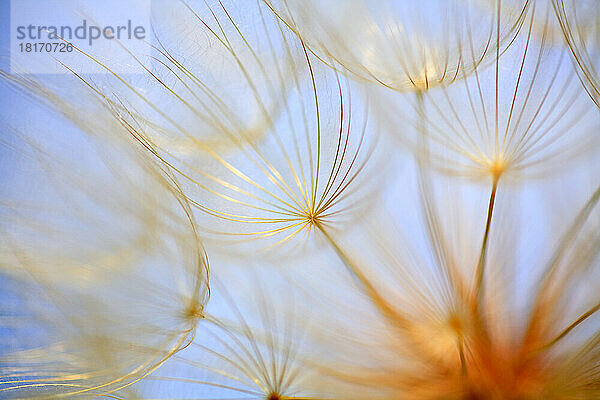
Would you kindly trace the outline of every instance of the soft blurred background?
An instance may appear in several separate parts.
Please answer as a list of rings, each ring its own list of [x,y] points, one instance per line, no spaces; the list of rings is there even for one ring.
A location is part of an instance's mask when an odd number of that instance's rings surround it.
[[[170,340],[171,332],[150,338],[156,330],[174,326],[179,314],[169,313],[172,296],[187,306],[195,285],[182,278],[198,259],[180,251],[194,249],[192,228],[178,229],[188,215],[177,206],[182,199],[163,192],[167,179],[145,169],[154,162],[135,152],[112,151],[120,142],[103,143],[100,135],[92,139],[80,128],[88,124],[96,135],[116,133],[123,127],[106,123],[98,105],[86,97],[90,90],[68,71],[63,74],[41,74],[34,77],[71,100],[62,117],[35,98],[3,80],[0,85],[0,186],[2,233],[11,232],[11,241],[26,238],[44,248],[44,233],[51,236],[49,247],[61,245],[61,234],[43,229],[29,239],[22,224],[15,205],[34,207],[33,218],[54,215],[45,221],[57,231],[76,232],[57,253],[68,255],[78,242],[116,246],[141,232],[151,231],[146,243],[140,238],[140,253],[155,249],[163,258],[148,261],[143,254],[133,254],[132,275],[124,274],[123,291],[147,278],[148,296],[155,296],[150,305],[119,303],[120,299],[101,299],[99,308],[109,305],[126,315],[138,306],[149,313],[141,318],[148,338],[144,348],[130,351],[143,359],[160,357],[164,354],[148,356],[149,348]],[[294,352],[272,355],[273,351],[293,342],[304,360],[289,365],[299,371],[293,386],[300,397],[308,386],[317,394],[337,385],[326,380],[320,363],[355,361],[369,352],[356,350],[357,354],[343,353],[367,343],[366,350],[388,335],[374,308],[336,254],[323,240],[290,250],[289,255],[264,253],[259,246],[232,248],[211,237],[210,231],[203,243],[210,265],[211,297],[204,311],[224,324],[198,328],[193,342],[141,383],[134,383],[118,393],[123,397],[172,398],[265,398],[247,376],[238,382],[234,374],[258,368],[268,375],[271,364],[285,370],[285,357],[296,360]],[[369,185],[354,214],[334,227],[335,236],[352,257],[365,265],[383,291],[401,304],[410,296],[410,267],[417,268],[414,279],[435,295],[435,262],[423,217],[419,166],[411,147],[398,138],[399,130],[413,136],[417,129],[405,119],[414,117],[414,93],[402,93],[351,77],[341,83],[351,94],[358,127],[360,110],[369,109],[368,135],[378,136]],[[496,315],[498,323],[508,329],[521,325],[540,277],[565,231],[596,188],[600,161],[597,145],[551,167],[554,172],[527,179],[515,179],[500,183],[489,259],[499,261],[487,278],[492,299],[503,291],[511,303],[506,315]],[[208,63],[206,74],[231,98],[232,110],[240,110],[240,123],[262,126],[252,115],[259,107],[250,99],[250,89],[229,80],[229,64],[219,58],[218,45],[181,2],[150,0],[152,24],[159,38],[189,65]],[[489,199],[489,180],[441,173],[434,169],[427,173],[441,228],[457,263],[469,270],[478,253]],[[23,296],[19,274],[10,275],[8,266],[0,276],[0,300],[3,304],[0,331],[0,356],[44,343],[43,324],[28,324],[37,295]],[[216,147],[224,146],[179,103],[155,95],[159,86],[147,73],[124,73],[122,77],[140,87],[167,113]],[[91,11],[69,1],[36,2],[35,15],[75,16],[119,13],[128,18],[139,8],[126,2],[94,2]],[[258,27],[255,1],[224,2],[254,43],[262,32]],[[0,1],[0,68],[10,70],[10,1]],[[110,73],[85,73],[85,79],[109,93],[120,93],[123,104],[140,105]],[[325,77],[319,87],[324,113],[338,107],[336,78],[327,67],[315,68]],[[573,318],[600,284],[595,270],[572,291]],[[219,167],[185,153],[187,142],[169,137],[175,152],[212,172]],[[507,52],[501,73],[509,75],[520,62],[519,52]],[[595,108],[586,114],[583,125],[598,135],[600,115]],[[60,161],[60,168],[48,173],[50,162],[34,156],[38,150]],[[202,202],[208,196],[183,179],[182,187]],[[125,68],[139,66],[125,52],[113,62]],[[599,221],[597,212],[592,216],[588,235],[593,246]],[[304,103],[290,94],[287,113],[299,112]],[[210,224],[200,210],[194,209],[200,232]],[[60,311],[43,311],[53,327],[62,316]],[[67,281],[68,269],[50,280],[59,288]],[[596,333],[599,326],[596,318],[582,326],[583,332]],[[160,272],[173,265],[182,270],[163,280]],[[191,8],[208,17],[203,1],[189,3]],[[514,84],[499,85],[506,100],[511,97]],[[271,98],[265,105],[273,115],[281,111]],[[136,214],[112,224],[108,218],[119,217],[119,212]],[[111,192],[125,194],[131,189],[133,205]],[[121,340],[135,339],[136,324],[127,332]],[[180,210],[159,218],[155,214],[174,207]],[[105,365],[128,365],[117,356]],[[242,365],[236,373],[220,373],[233,365]],[[547,66],[553,62],[553,49],[545,52]],[[160,69],[161,65],[147,56],[143,61]],[[74,325],[86,327],[85,312]],[[493,65],[482,66],[482,74],[493,72]],[[282,140],[291,140],[292,135],[281,129]],[[260,333],[248,335],[246,323]],[[194,316],[180,324],[182,333]],[[392,260],[409,270],[400,273]],[[145,264],[138,282],[138,264]],[[69,194],[70,184],[82,187]],[[149,32],[150,43],[159,45]],[[444,115],[431,114],[439,122]],[[377,366],[377,358],[365,361]],[[582,104],[589,100],[582,91]],[[12,259],[3,253],[3,262]]]

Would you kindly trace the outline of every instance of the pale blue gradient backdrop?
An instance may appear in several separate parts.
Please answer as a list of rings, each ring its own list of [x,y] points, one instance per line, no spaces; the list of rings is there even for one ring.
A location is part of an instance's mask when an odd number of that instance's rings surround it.
[[[593,154],[584,159],[570,172],[556,179],[510,189],[510,194],[519,204],[519,208],[517,225],[525,238],[522,244],[525,248],[518,252],[522,259],[518,260],[519,265],[526,266],[538,255],[535,249],[547,249],[548,229],[553,227],[547,223],[548,217],[540,203],[548,200],[550,196],[555,196],[551,200],[564,207],[559,213],[572,216],[595,184],[591,171],[593,167],[600,168],[599,161]],[[46,129],[57,130],[64,129],[61,120],[34,101],[10,88],[4,83],[0,83],[0,119],[2,140],[11,136],[6,134],[8,127],[27,130],[42,123]],[[27,168],[26,161],[12,156],[5,146],[0,145],[0,194],[7,190],[34,190],[20,179],[19,169]],[[7,71],[9,67],[10,1],[0,0],[0,68]],[[418,209],[416,196],[408,196],[401,189],[383,192],[390,212],[401,214]],[[399,173],[394,177],[403,182],[404,187],[415,188],[414,178],[415,172],[409,162],[401,162],[390,164],[390,168],[398,168]],[[535,281],[535,277],[525,268],[517,268],[516,296],[524,296]],[[466,191],[474,196],[473,202],[485,204],[488,190],[487,185],[481,185]],[[210,306],[213,313],[228,312],[219,303],[217,294]],[[219,258],[210,254],[212,266],[218,271]],[[169,384],[165,383],[155,388],[169,394]],[[3,280],[0,284],[0,301],[4,301],[3,286],[9,284]],[[96,6],[100,9],[104,6],[102,1],[95,1]],[[45,1],[39,0],[39,7],[45,7]],[[214,394],[214,390],[207,389],[206,393]],[[203,387],[197,387],[198,394],[202,392]],[[123,0],[123,7],[127,7],[127,2]],[[399,196],[403,199],[399,202],[395,199]],[[404,229],[411,230],[409,223]],[[416,230],[418,222],[413,221]],[[175,385],[176,391],[180,385]],[[574,195],[578,200],[573,200]]]

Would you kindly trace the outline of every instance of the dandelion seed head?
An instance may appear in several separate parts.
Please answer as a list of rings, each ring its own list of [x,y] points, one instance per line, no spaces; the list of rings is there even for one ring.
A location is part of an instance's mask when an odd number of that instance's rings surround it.
[[[499,179],[501,175],[503,175],[506,170],[510,168],[510,164],[508,160],[506,160],[501,154],[489,162],[487,166],[490,175],[495,179]]]
[[[308,243],[318,243],[310,232],[351,218],[361,198],[353,193],[369,191],[361,173],[376,142],[368,121],[368,104],[354,95],[349,81],[320,62],[309,50],[302,38],[287,29],[264,2],[258,2],[250,7],[260,25],[243,24],[247,15],[236,8],[229,8],[222,2],[200,4],[198,11],[185,2],[180,6],[218,49],[217,53],[232,66],[226,73],[226,84],[212,82],[209,76],[195,73],[196,67],[172,53],[166,43],[159,42],[157,59],[159,72],[152,74],[161,96],[170,98],[168,110],[161,108],[153,97],[144,95],[143,89],[115,74],[116,82],[126,94],[127,102],[81,78],[113,111],[115,119],[162,163],[176,174],[191,206],[199,211],[198,226],[206,240],[212,241],[232,256],[251,248],[253,252],[287,247],[299,249]],[[240,112],[230,105],[229,86],[244,86],[250,94],[234,97],[236,103],[248,97],[254,106],[243,107],[242,114],[256,110],[259,118],[238,119]],[[203,127],[223,139],[218,143],[194,131]],[[183,118],[176,117],[179,110],[202,122],[188,126]],[[251,27],[270,37],[266,43]],[[178,85],[170,85],[163,75],[171,76]]]
[[[204,318],[204,305],[199,302],[198,299],[193,299],[190,303],[188,307],[183,310],[183,316],[184,320],[196,321],[200,319]]]
[[[278,394],[279,393],[273,392],[269,394],[268,394],[266,398],[266,400],[283,400],[283,397]]]
[[[269,0],[268,2],[285,22],[303,36],[313,51],[317,52],[320,58],[335,68],[346,72],[352,77],[401,92],[417,92],[464,78],[460,72],[474,67],[468,60],[476,58],[480,64],[494,57],[494,45],[490,45],[491,32],[488,9],[479,5],[475,6],[469,2],[441,1],[434,0],[397,2],[389,1],[370,2],[362,0],[328,2],[326,6],[318,1],[279,1]],[[509,11],[513,20],[502,27],[502,49],[513,39],[521,10],[516,7]]]
[[[66,397],[87,397],[102,392],[115,392],[129,386],[158,367],[164,360],[185,346],[194,335],[196,323],[208,298],[208,265],[189,206],[171,172],[148,157],[113,118],[113,114],[94,99],[83,96],[78,104],[66,100],[32,77],[11,76],[13,80],[46,102],[50,110],[43,121],[46,128],[12,130],[1,145],[16,158],[27,162],[27,184],[36,190],[36,196],[13,187],[0,195],[1,229],[0,272],[13,288],[19,310],[15,317],[14,330],[43,332],[43,340],[32,342],[29,334],[15,336],[16,345],[2,356],[2,373],[15,376],[0,389],[2,393],[46,387]],[[56,119],[64,122],[65,128],[57,132],[51,129]],[[89,110],[93,120],[87,123],[83,110]],[[4,315],[12,306],[1,306],[0,314]],[[72,82],[65,79],[65,89]]]
[[[445,173],[475,178],[509,176],[512,181],[554,175],[567,162],[574,162],[577,156],[598,150],[598,135],[593,134],[599,127],[598,115],[579,86],[567,49],[552,40],[556,33],[550,29],[553,14],[548,5],[531,2],[522,12],[516,38],[509,47],[488,65],[479,65],[476,59],[464,59],[475,69],[460,72],[462,79],[446,85],[438,85],[416,95],[386,96],[386,108],[382,108],[382,118],[387,121],[391,133],[425,159],[424,163],[432,166]],[[497,21],[492,24],[495,31],[506,17],[505,8],[501,7],[494,11]],[[389,103],[397,105],[397,112],[390,112]],[[500,42],[499,36],[495,34],[496,48]]]
[[[86,138],[72,147],[39,133],[17,134],[17,141],[0,139],[0,146],[23,144],[28,166],[39,165],[45,173],[27,186],[0,192],[0,286],[12,301],[0,303],[0,322],[9,324],[9,352],[0,344],[0,394],[125,398],[130,386],[153,398],[204,398],[402,400],[554,400],[600,398],[598,371],[600,356],[597,286],[600,237],[597,188],[565,229],[563,217],[548,225],[560,207],[545,209],[555,195],[544,190],[531,209],[521,208],[531,193],[503,183],[509,177],[533,179],[567,167],[566,160],[599,149],[597,110],[582,91],[569,57],[574,58],[580,80],[594,101],[597,80],[595,64],[597,14],[594,2],[494,0],[344,1],[259,0],[254,2],[218,0],[158,4],[156,15],[176,10],[175,26],[156,31],[151,62],[130,57],[148,73],[141,78],[117,75],[100,57],[83,54],[109,72],[105,83],[71,70],[87,92],[73,91],[64,96],[29,77],[0,72],[0,79],[43,100]],[[397,152],[415,174],[413,182],[391,164],[382,168],[371,121],[374,109],[376,119],[414,152],[414,159]],[[223,280],[209,273],[205,245],[216,257]],[[279,277],[268,268],[271,249],[277,249]],[[548,211],[540,220],[546,230],[530,236],[535,216]],[[86,160],[95,168],[81,168],[89,147],[101,150]],[[246,274],[258,259],[261,265],[253,282]],[[391,171],[379,186],[382,196],[372,190],[385,169]],[[486,191],[457,175],[486,181]],[[572,208],[580,200],[563,188]],[[284,301],[299,292],[301,302]],[[532,262],[522,248],[541,259]],[[568,48],[556,37],[563,32]]]

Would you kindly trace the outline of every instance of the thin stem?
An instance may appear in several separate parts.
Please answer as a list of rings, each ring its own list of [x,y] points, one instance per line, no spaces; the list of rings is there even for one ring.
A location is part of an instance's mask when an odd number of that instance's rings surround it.
[[[416,106],[418,117],[417,129],[419,134],[422,135],[426,134],[425,122],[424,117],[425,119],[424,110],[425,112],[424,99],[424,92],[420,90],[415,92],[416,100]]]
[[[463,380],[466,380],[468,373],[466,359],[464,349],[464,341],[462,337],[462,335],[459,335],[457,342],[459,357],[461,365],[461,376]]]
[[[495,175],[493,181],[488,207],[487,220],[478,263],[476,273],[475,296],[477,306],[481,304],[483,293],[483,286],[484,274],[489,235],[492,219],[495,201],[499,180],[499,176]]]
[[[543,312],[543,308],[551,308],[555,306],[559,299],[560,292],[552,292],[552,285],[556,280],[555,276],[569,249],[571,249],[576,238],[582,230],[585,223],[600,200],[600,186],[598,186],[590,198],[585,204],[578,214],[574,221],[563,236],[547,268],[542,277],[542,281],[538,289],[535,301],[530,314],[526,336],[524,340],[525,345],[538,342],[539,326],[547,322],[546,318],[541,318],[540,315],[547,315]],[[533,352],[534,356],[538,352],[544,350],[553,345],[565,336],[578,325],[593,314],[598,311],[599,303],[581,316],[561,332],[556,338],[544,345],[536,348]],[[561,281],[562,287],[569,283],[569,279]]]
[[[447,290],[446,297],[448,300],[456,295],[463,297],[464,292],[462,279],[456,270],[445,239],[440,220],[440,215],[435,198],[434,191],[432,187],[432,180],[429,174],[430,169],[428,163],[430,159],[429,146],[429,141],[423,91],[419,91],[415,93],[417,114],[418,120],[416,124],[419,133],[418,140],[420,156],[416,159],[421,210],[422,217],[425,223],[426,231],[431,248],[435,257],[436,265],[443,280],[444,288]]]
[[[366,277],[358,266],[352,261],[321,224],[317,224],[317,227],[324,236],[335,251],[339,258],[347,269],[352,275],[361,285],[365,291],[383,315],[391,320],[397,325],[403,328],[408,326],[407,319],[396,310],[378,291],[370,280]]]
[[[546,349],[554,345],[568,334],[576,327],[587,319],[599,310],[600,310],[600,302],[599,302],[573,322],[567,327],[556,337],[551,341],[542,347],[542,349]]]

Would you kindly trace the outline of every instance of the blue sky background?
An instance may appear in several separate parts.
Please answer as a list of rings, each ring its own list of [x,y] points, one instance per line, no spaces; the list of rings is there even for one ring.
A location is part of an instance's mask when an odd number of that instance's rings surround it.
[[[508,186],[505,195],[503,186],[500,199],[512,198],[518,206],[516,228],[520,228],[524,236],[520,255],[519,266],[531,265],[539,255],[538,249],[549,250],[548,239],[554,237],[551,230],[563,220],[572,216],[595,184],[590,165],[597,165],[599,161],[593,154],[582,158],[571,171],[564,173],[556,178],[519,186]],[[49,130],[68,132],[69,128],[65,128],[66,124],[35,102],[0,82],[0,124],[3,130],[9,126],[26,130],[41,126]],[[417,199],[405,197],[404,187],[416,188],[414,177],[415,171],[408,155],[404,159],[385,166],[390,169],[398,168],[399,173],[393,174],[395,180],[401,184],[396,187],[378,194],[388,206],[385,211],[405,222],[409,232],[413,232],[410,228],[410,224],[419,225],[414,219],[416,215]],[[19,169],[28,169],[26,160],[13,156],[5,147],[0,145],[0,194],[18,189],[35,191],[35,188],[28,188]],[[0,0],[0,69],[7,71],[9,67],[10,21],[10,0]],[[457,180],[457,185],[463,185],[470,204],[485,206],[488,190],[485,184],[478,185],[465,184],[464,180]],[[515,276],[518,294],[525,296],[536,278],[527,268],[518,268]],[[209,254],[218,277],[221,262],[227,268],[230,261],[217,255]],[[214,312],[230,313],[216,294],[211,307]],[[549,213],[546,207],[549,203],[558,206],[558,211]],[[454,189],[454,184],[443,181],[439,186]],[[96,0],[95,5],[101,13],[104,2]],[[441,204],[445,202],[445,193],[442,189],[439,200]],[[156,390],[167,390],[168,384],[159,385]],[[256,265],[261,263],[252,259],[249,264]],[[0,293],[3,286],[7,282],[0,282]],[[318,261],[324,265],[329,259]],[[45,2],[41,0],[40,7],[44,7]],[[397,196],[402,197],[401,202],[396,200]],[[9,138],[2,131],[3,138]],[[227,272],[223,272],[224,277],[229,276]]]

